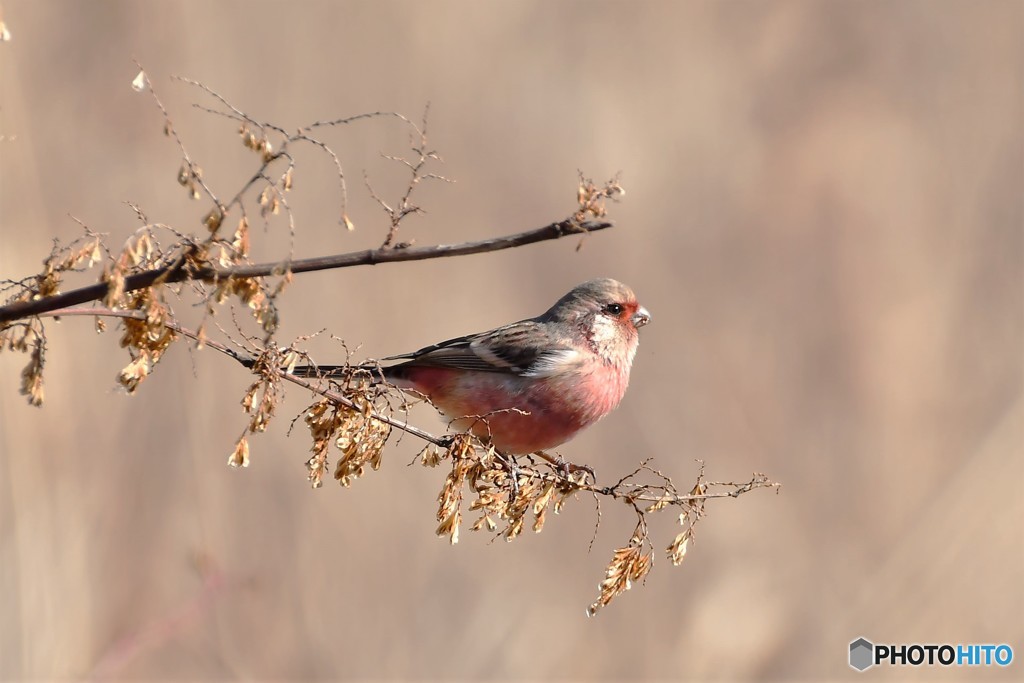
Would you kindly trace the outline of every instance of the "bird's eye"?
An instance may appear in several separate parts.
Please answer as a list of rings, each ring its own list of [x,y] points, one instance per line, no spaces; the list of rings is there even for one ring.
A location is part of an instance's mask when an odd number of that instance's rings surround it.
[[[612,303],[607,305],[603,309],[605,313],[612,315],[618,315],[623,312],[624,308],[621,304],[617,303]]]

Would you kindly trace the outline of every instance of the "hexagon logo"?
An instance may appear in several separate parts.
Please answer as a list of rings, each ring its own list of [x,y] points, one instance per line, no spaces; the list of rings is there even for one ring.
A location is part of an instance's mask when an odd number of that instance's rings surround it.
[[[874,645],[863,636],[850,643],[849,648],[849,663],[850,667],[858,671],[862,672],[874,665],[873,654]]]

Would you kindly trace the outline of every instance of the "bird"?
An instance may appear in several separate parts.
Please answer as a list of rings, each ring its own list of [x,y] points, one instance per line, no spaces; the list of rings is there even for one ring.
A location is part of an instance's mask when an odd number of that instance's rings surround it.
[[[505,455],[540,454],[563,444],[616,408],[625,394],[639,340],[638,330],[652,321],[649,311],[640,305],[632,288],[609,277],[580,283],[540,315],[475,334],[456,337],[408,353],[385,357],[382,361],[399,361],[393,364],[372,366],[386,382],[404,391],[424,396],[461,432],[471,432]],[[299,366],[292,373],[329,375],[345,366]]]

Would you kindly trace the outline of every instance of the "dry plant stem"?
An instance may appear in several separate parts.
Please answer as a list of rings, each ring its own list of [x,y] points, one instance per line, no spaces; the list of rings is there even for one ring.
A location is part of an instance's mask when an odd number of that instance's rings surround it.
[[[756,473],[748,482],[705,482],[706,487],[728,487],[721,491],[707,491],[697,494],[658,493],[652,490],[650,485],[626,483],[628,479],[647,468],[646,461],[641,467],[612,486],[602,486],[574,481],[572,485],[576,489],[634,504],[640,502],[662,503],[668,505],[680,505],[690,502],[718,498],[734,498],[758,488],[778,488],[780,484]],[[68,308],[44,312],[45,317],[97,316],[145,320],[145,312],[115,310],[100,308]],[[325,387],[321,381],[307,379],[288,374],[283,368],[276,372],[284,379],[328,399],[355,409],[361,409],[348,398]],[[450,443],[450,437],[440,437],[408,423],[376,412],[370,412],[370,417],[432,444],[444,447]],[[516,469],[520,472],[544,481],[563,485],[567,478],[554,472],[545,472],[532,467],[517,464],[513,458],[508,463],[500,461],[503,468],[509,470]],[[252,359],[219,342],[203,338],[203,344],[230,357],[247,367]],[[163,325],[186,337],[199,341],[200,334],[168,319]]]
[[[108,317],[145,320],[147,316],[143,312],[127,310],[116,310],[100,308],[66,308],[46,312],[39,315],[46,317],[68,317],[77,316]],[[197,332],[184,327],[176,322],[168,320],[163,324],[168,328],[180,334],[228,356],[247,367],[251,359],[235,350],[215,340],[202,339]],[[314,393],[354,409],[360,409],[346,397],[306,379],[288,374],[281,370],[278,374],[284,379],[303,387]],[[446,442],[445,438],[438,437],[407,423],[372,411],[370,417],[390,425],[405,432],[439,446],[444,446]]]
[[[192,269],[181,263],[168,267],[151,270],[124,277],[124,291],[129,292],[148,287],[157,282],[168,283],[199,280],[212,281],[303,272],[476,254],[503,250],[577,234],[583,234],[613,227],[611,221],[597,221],[578,223],[570,218],[533,230],[505,236],[450,245],[439,245],[398,249],[388,248],[372,249],[336,255],[265,264],[257,264],[228,268],[206,268]],[[53,296],[30,301],[14,303],[0,307],[0,324],[26,317],[102,299],[108,293],[107,283],[98,283]]]

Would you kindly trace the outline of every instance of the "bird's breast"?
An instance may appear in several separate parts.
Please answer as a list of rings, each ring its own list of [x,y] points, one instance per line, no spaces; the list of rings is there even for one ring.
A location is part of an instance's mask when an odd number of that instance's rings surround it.
[[[388,377],[398,386],[425,394],[447,417],[456,418],[455,427],[463,429],[471,429],[481,437],[490,437],[496,447],[508,453],[528,453],[555,447],[570,439],[580,430],[602,418],[620,403],[628,383],[628,369],[596,362],[568,372],[541,378],[526,377],[503,373],[481,372],[428,367],[405,367],[400,377]]]

